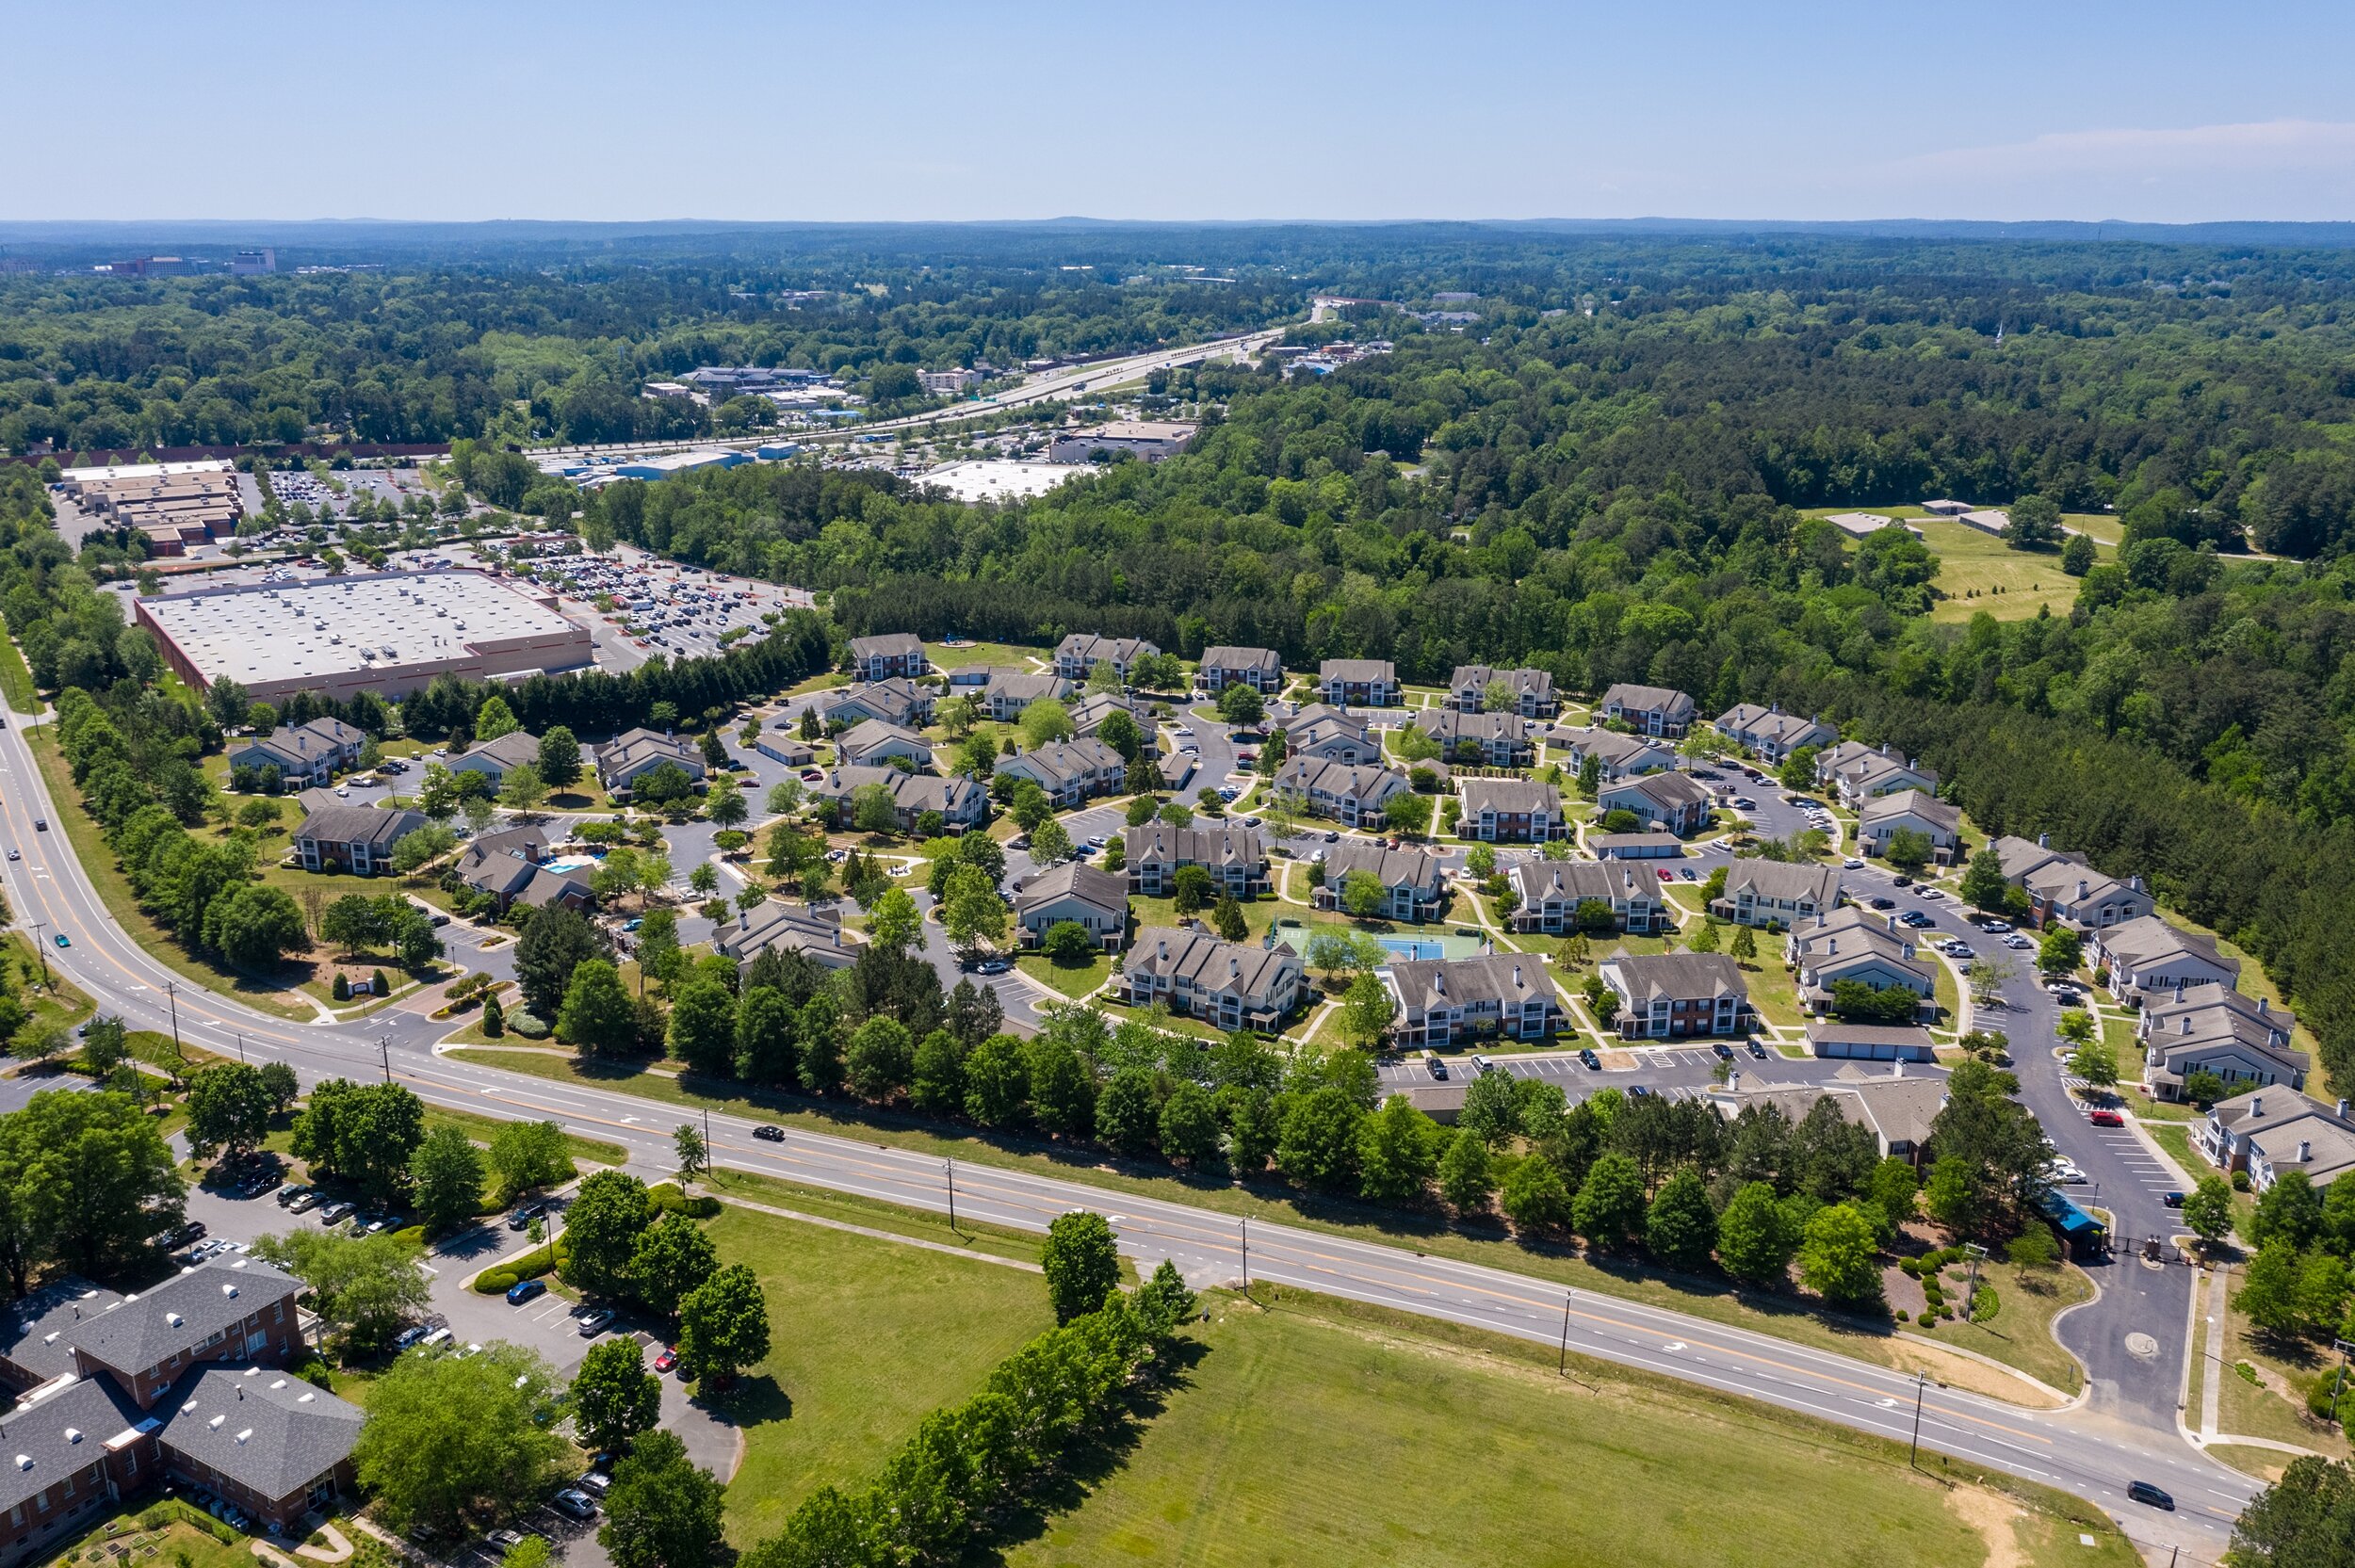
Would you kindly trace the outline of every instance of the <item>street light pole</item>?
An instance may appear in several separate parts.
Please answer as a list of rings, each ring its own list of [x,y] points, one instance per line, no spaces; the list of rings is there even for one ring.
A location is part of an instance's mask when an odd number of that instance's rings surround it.
[[[30,922],[30,929],[34,933],[36,952],[41,968],[43,990],[49,990],[51,985],[45,959],[46,948],[41,939],[48,922]]]

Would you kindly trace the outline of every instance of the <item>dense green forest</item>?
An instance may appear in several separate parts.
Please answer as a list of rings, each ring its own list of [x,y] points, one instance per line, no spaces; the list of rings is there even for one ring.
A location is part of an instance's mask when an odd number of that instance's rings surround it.
[[[0,279],[0,448],[20,453],[46,441],[57,451],[286,443],[322,435],[371,443],[424,443],[483,435],[593,441],[691,437],[708,428],[708,413],[681,400],[641,398],[642,382],[712,363],[783,365],[839,373],[865,386],[884,365],[933,367],[1129,350],[1253,326],[1292,312],[1300,291],[1279,280],[1224,287],[1153,279],[1138,285],[1024,269],[921,269],[904,262],[820,272],[732,266],[432,271],[142,280],[103,277]],[[824,294],[807,302],[785,299],[787,289]]]

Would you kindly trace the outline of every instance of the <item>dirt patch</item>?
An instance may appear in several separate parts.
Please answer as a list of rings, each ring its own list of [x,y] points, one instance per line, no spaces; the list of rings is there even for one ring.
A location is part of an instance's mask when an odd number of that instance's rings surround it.
[[[2031,1560],[2022,1545],[2017,1523],[2031,1516],[2016,1500],[1993,1492],[1967,1486],[1956,1486],[1945,1493],[1946,1505],[1964,1524],[1978,1532],[1988,1546],[1983,1568],[2030,1568]]]
[[[1939,1382],[2030,1409],[2059,1409],[2066,1405],[2019,1376],[1936,1346],[1907,1339],[1890,1340],[1891,1364],[1905,1371],[1925,1370]]]

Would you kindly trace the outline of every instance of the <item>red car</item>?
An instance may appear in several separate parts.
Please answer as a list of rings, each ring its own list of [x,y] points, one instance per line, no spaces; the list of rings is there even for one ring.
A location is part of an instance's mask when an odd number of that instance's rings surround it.
[[[654,1362],[654,1370],[658,1373],[669,1373],[676,1364],[677,1353],[674,1348],[667,1347],[662,1350]]]
[[[1664,868],[1659,868],[1656,873],[1659,880],[1665,882],[1672,881],[1672,876],[1670,870]]]
[[[2097,1107],[2088,1111],[2088,1119],[2091,1124],[2111,1127],[2121,1127],[2125,1124],[2121,1113],[2116,1109]]]

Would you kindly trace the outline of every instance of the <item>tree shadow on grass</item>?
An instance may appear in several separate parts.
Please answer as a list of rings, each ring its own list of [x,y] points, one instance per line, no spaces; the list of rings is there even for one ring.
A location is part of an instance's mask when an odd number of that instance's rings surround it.
[[[707,1391],[700,1386],[689,1399],[690,1404],[719,1423],[741,1430],[792,1419],[794,1400],[771,1374],[764,1373],[754,1376],[739,1376],[724,1390]]]
[[[1056,1517],[1083,1507],[1092,1495],[1126,1467],[1143,1441],[1146,1425],[1163,1411],[1171,1398],[1194,1387],[1194,1370],[1210,1349],[1198,1340],[1180,1338],[1173,1340],[1156,1375],[1130,1385],[1118,1416],[1092,1440],[1075,1445],[1057,1472],[1041,1478],[1031,1490],[993,1517],[960,1560],[974,1568],[1003,1563],[1007,1552],[1045,1536]]]

